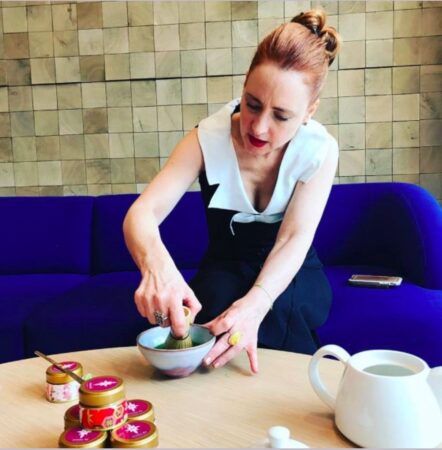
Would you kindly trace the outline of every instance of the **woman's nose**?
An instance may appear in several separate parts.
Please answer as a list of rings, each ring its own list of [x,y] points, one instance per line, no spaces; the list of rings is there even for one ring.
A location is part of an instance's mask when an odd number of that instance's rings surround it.
[[[260,136],[258,135],[266,134],[268,130],[268,120],[266,116],[264,115],[260,115],[256,117],[255,117],[252,123],[252,130],[255,136]]]

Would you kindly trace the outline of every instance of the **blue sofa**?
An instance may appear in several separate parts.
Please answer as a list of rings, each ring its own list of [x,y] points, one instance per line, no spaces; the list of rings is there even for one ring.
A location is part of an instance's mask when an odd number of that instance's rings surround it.
[[[122,231],[123,219],[136,194],[95,197],[0,198],[0,249],[0,363],[32,356],[35,348],[49,354],[86,349],[134,345],[137,334],[149,325],[138,315],[132,296],[141,278],[125,246]],[[436,201],[423,188],[403,183],[377,183],[334,186],[314,241],[332,287],[334,299],[329,319],[317,330],[322,344],[334,343],[342,346],[352,353],[371,348],[388,348],[411,352],[425,359],[431,366],[442,365],[442,211]],[[188,281],[194,275],[207,245],[207,232],[200,192],[187,193],[161,226],[161,234],[178,267]],[[347,280],[353,273],[401,275],[405,280],[399,288],[379,289],[348,286]]]

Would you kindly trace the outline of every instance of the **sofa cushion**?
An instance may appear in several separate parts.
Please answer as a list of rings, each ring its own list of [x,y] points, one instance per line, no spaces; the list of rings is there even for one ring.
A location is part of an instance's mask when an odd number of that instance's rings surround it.
[[[390,349],[408,352],[423,358],[431,366],[442,365],[442,355],[440,348],[442,341],[442,291],[422,288],[405,279],[399,287],[391,288],[372,288],[351,286],[346,282],[351,275],[357,273],[394,275],[395,273],[390,270],[379,267],[357,266],[333,266],[324,268],[330,281],[333,292],[333,301],[329,317],[325,324],[317,330],[322,344],[336,344],[345,348],[350,354],[369,349]]]
[[[32,275],[4,275],[0,276],[0,307],[2,312],[0,316],[0,363],[20,359],[24,357],[23,323],[26,318],[35,307],[40,308],[43,304],[54,296],[60,294],[87,279],[88,277],[84,275],[66,275],[62,274],[46,275]],[[44,334],[44,329],[40,331]],[[32,315],[30,320],[33,320]]]
[[[88,273],[90,269],[90,253],[92,210],[93,199],[86,197],[47,197],[31,198],[23,197],[11,198],[0,198],[0,209],[2,216],[0,223],[1,248],[0,255],[0,274],[75,273]]]

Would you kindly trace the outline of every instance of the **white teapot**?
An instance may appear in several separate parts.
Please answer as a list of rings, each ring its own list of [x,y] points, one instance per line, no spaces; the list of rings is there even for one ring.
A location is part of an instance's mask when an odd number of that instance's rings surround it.
[[[326,345],[318,350],[313,356],[309,368],[310,381],[315,391],[321,399],[334,410],[336,426],[346,437],[356,444],[363,447],[404,448],[428,448],[438,446],[442,441],[442,366],[431,370],[425,361],[411,354],[387,350],[368,350],[351,356],[343,349],[336,345]],[[322,382],[319,373],[319,362],[323,356],[333,356],[342,362],[345,366],[336,397],[330,394]]]

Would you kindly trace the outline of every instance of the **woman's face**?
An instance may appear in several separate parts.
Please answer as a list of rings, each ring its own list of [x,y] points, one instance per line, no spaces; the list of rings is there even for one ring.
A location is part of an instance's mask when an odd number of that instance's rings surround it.
[[[311,93],[303,74],[293,70],[283,70],[271,63],[265,63],[256,67],[250,72],[244,87],[241,101],[240,118],[240,131],[244,149],[246,152],[256,155],[265,155],[273,150],[282,148],[296,133],[299,127],[311,117],[316,109],[318,101],[311,104]]]

